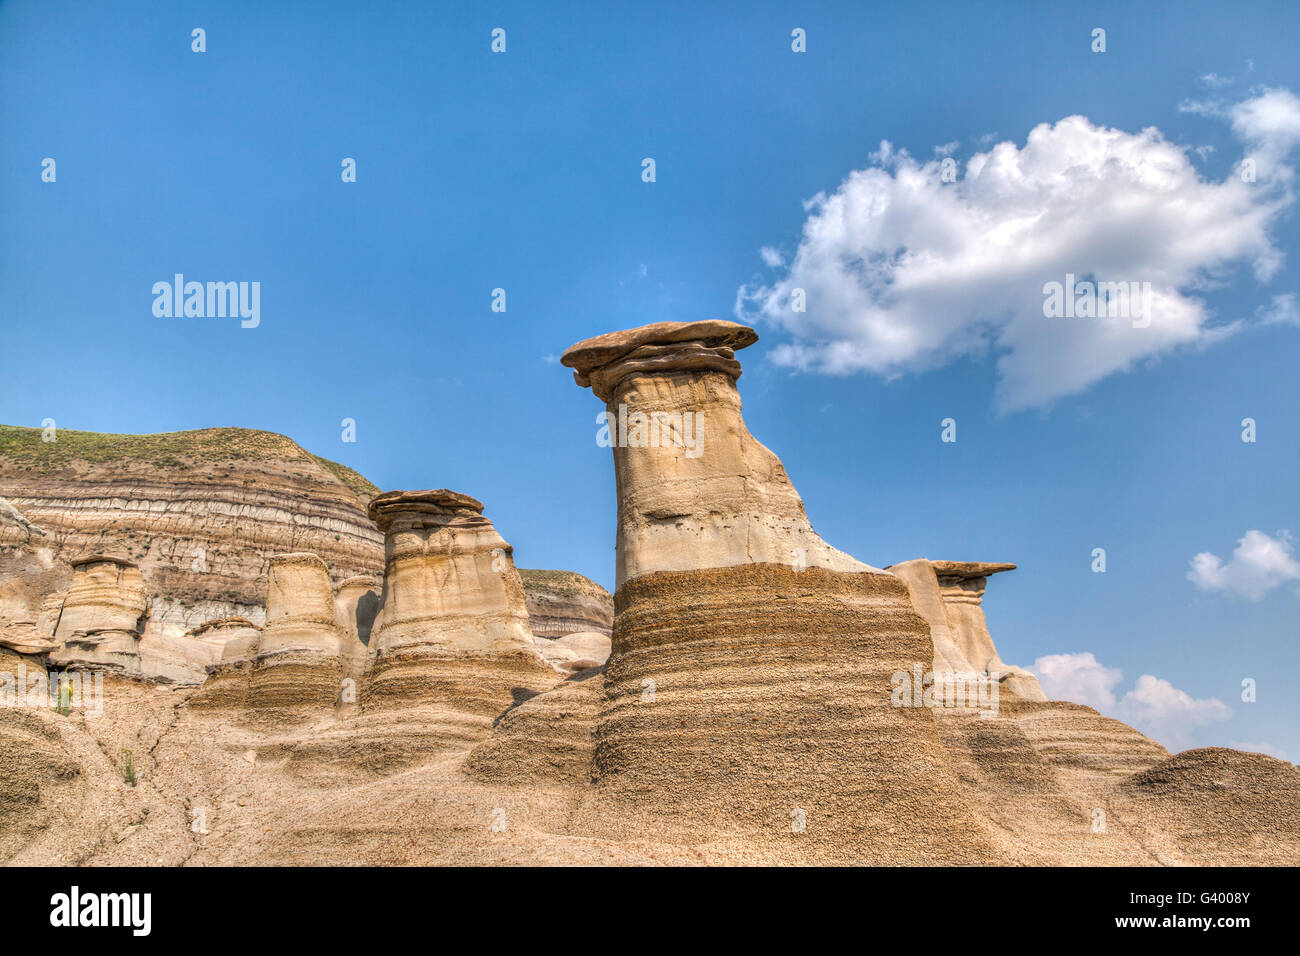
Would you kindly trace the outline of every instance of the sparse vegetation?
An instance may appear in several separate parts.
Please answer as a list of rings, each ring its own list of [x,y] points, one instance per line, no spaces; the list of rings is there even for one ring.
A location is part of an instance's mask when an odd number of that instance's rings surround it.
[[[161,468],[184,469],[196,462],[213,463],[273,458],[313,463],[327,471],[366,503],[379,494],[379,489],[353,469],[310,453],[286,436],[260,430],[226,427],[141,435],[114,434],[58,429],[55,442],[44,442],[41,428],[0,425],[0,467],[13,470],[45,472],[70,466],[77,462],[100,463],[138,462]]]
[[[132,787],[136,786],[137,780],[133,765],[133,758],[132,751],[124,748],[121,752],[121,770],[123,777],[125,783]]]
[[[67,716],[71,713],[72,683],[66,680],[60,680],[58,686],[58,692],[56,708],[56,713],[62,716]]]
[[[582,595],[607,600],[611,597],[603,587],[587,578],[574,572],[540,569],[522,569],[517,569],[526,587],[547,591],[569,597]]]

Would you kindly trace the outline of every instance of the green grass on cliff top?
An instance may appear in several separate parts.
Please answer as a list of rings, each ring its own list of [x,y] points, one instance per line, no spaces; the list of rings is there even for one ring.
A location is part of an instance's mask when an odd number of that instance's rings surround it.
[[[18,464],[48,467],[66,465],[76,461],[108,464],[121,461],[138,461],[164,467],[184,467],[183,458],[214,460],[310,459],[324,468],[366,502],[380,493],[379,489],[353,469],[310,453],[286,436],[258,430],[228,427],[143,435],[112,434],[58,429],[55,442],[43,442],[41,429],[0,425],[0,456]]]
[[[609,592],[599,584],[575,572],[556,570],[528,569],[518,568],[519,573],[526,587],[545,590],[569,596],[584,595],[606,599],[610,597]]]

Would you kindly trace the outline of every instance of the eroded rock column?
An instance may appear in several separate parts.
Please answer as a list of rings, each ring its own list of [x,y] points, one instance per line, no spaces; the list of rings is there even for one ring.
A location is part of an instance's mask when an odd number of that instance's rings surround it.
[[[422,703],[439,709],[444,738],[474,740],[485,734],[491,722],[522,695],[551,686],[558,677],[541,658],[531,635],[523,585],[513,562],[512,549],[482,513],[483,504],[466,495],[444,490],[398,491],[378,496],[369,506],[371,518],[384,533],[386,564],[381,607],[370,635],[371,665],[362,707],[367,711]]]
[[[1016,565],[1007,563],[939,561],[916,559],[887,568],[905,581],[914,604],[929,625],[934,646],[933,669],[936,674],[965,674],[988,675],[999,681],[1003,690],[1027,700],[1044,701],[1046,697],[1036,677],[1028,671],[1002,662],[993,641],[981,606],[989,575],[1016,569]]]
[[[675,839],[709,842],[742,838],[766,860],[852,860],[858,852],[878,862],[951,862],[995,857],[944,767],[944,755],[929,711],[891,707],[891,674],[933,655],[928,626],[913,608],[902,580],[830,547],[812,530],[799,497],[778,458],[750,435],[742,418],[735,350],[756,342],[754,330],[727,321],[658,324],[590,339],[571,347],[561,359],[606,405],[607,444],[612,445],[618,496],[616,618],[592,765],[599,800],[584,822],[594,830],[627,835],[645,827],[672,827]]]
[[[191,707],[244,707],[248,701],[253,663],[259,647],[262,629],[247,619],[237,617],[218,619],[204,623],[187,635],[210,644],[217,650],[218,660],[205,667],[206,678],[202,686],[188,701]]]
[[[340,693],[342,673],[342,635],[337,627],[334,596],[325,562],[312,552],[275,555],[270,559],[266,625],[263,629],[253,663],[250,702],[253,706],[294,707],[332,705]]]
[[[72,668],[99,668],[125,675],[139,675],[141,671],[139,643],[144,627],[148,604],[146,589],[138,565],[124,558],[105,555],[92,555],[72,562],[73,580],[62,606],[54,636],[59,646],[49,656],[50,665]]]

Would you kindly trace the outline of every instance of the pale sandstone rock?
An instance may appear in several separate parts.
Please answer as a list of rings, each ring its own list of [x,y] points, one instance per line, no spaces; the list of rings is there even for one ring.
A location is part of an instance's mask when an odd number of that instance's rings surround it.
[[[334,595],[325,563],[316,555],[311,553],[291,553],[272,557],[270,561],[266,619],[253,663],[250,702],[260,706],[300,706],[332,704],[339,693],[342,674],[342,632],[337,628]]]
[[[54,636],[63,602],[64,592],[72,578],[71,569],[56,565],[51,549],[46,548],[17,547],[13,553],[0,558],[0,645],[25,655],[44,655],[59,646]]]
[[[118,553],[138,565],[150,598],[149,628],[141,638],[151,658],[176,675],[178,665],[192,677],[202,676],[204,661],[175,658],[186,632],[210,619],[238,616],[262,623],[267,555],[307,550],[323,557],[336,580],[382,570],[382,537],[365,515],[365,505],[376,489],[350,470],[314,456],[284,436],[246,429],[222,428],[153,435],[101,435],[60,428],[56,445],[44,443],[41,429],[0,426],[7,440],[0,454],[0,491],[27,519],[49,532],[47,538],[33,537],[21,524],[0,519],[0,579],[11,556],[30,543],[43,545],[62,574],[71,580],[69,561],[88,552]]]
[[[846,573],[879,571],[828,545],[812,530],[801,500],[778,458],[751,435],[744,424],[736,381],[742,372],[733,352],[758,340],[753,330],[733,322],[713,320],[691,323],[662,323],[585,340],[567,350],[560,361],[575,369],[575,380],[605,400],[619,499],[616,586],[647,573],[770,563],[801,569],[813,566]]]
[[[524,590],[509,547],[482,512],[482,503],[468,496],[445,490],[389,492],[371,502],[370,516],[385,534],[386,564],[380,610],[370,635],[368,669],[362,687],[360,713],[349,726],[320,736],[296,749],[290,763],[292,771],[309,779],[345,763],[356,772],[383,776],[439,754],[468,749],[491,733],[493,721],[520,701],[559,682],[560,674],[543,660],[530,631]]]
[[[204,642],[220,643],[220,659],[206,667],[206,679],[198,691],[188,702],[190,706],[202,708],[237,708],[247,706],[252,678],[253,663],[259,650],[262,628],[245,618],[226,618],[205,623],[191,633]]]
[[[925,559],[915,559],[886,568],[904,580],[914,605],[929,625],[934,648],[933,667],[935,673],[963,674],[968,673],[996,675],[1003,689],[1028,700],[1045,701],[1046,697],[1034,674],[1002,661],[993,642],[982,607],[982,599],[989,575],[1014,569],[1016,565],[979,562],[932,561]]]
[[[156,626],[155,620],[151,617],[139,645],[142,676],[159,682],[180,685],[196,685],[204,682],[212,666],[222,661],[228,640],[244,641],[249,633],[260,633],[260,628],[247,619],[240,617],[220,618],[208,621],[181,634],[177,634],[174,628]]]
[[[130,675],[141,674],[139,642],[143,633],[148,604],[144,583],[137,565],[119,556],[93,555],[72,561],[74,576],[60,614],[54,637],[60,646],[50,654],[49,663],[63,667],[102,668]]]
[[[555,639],[537,638],[536,644],[543,657],[555,668],[565,674],[571,674],[591,668],[602,666],[607,662],[611,648],[611,639],[609,635],[599,632],[574,632]]]
[[[250,661],[255,656],[260,639],[262,628],[245,618],[235,617],[208,621],[187,633],[187,637],[213,648],[216,654],[216,662]]]
[[[613,614],[613,599],[607,590],[587,578],[574,572],[520,568],[519,572],[524,584],[531,630],[534,636],[541,638],[556,638],[579,632],[601,632],[608,637],[612,630]]]
[[[379,496],[370,505],[370,516],[385,534],[386,565],[382,606],[371,633],[378,666],[398,655],[425,654],[484,654],[526,651],[533,647],[522,583],[513,563],[512,549],[482,514],[482,504],[469,496],[439,490],[421,492],[393,491]]]
[[[0,523],[10,523],[21,529],[28,538],[33,534],[43,537],[48,536],[45,531],[31,523],[20,511],[4,498],[0,496]]]
[[[343,632],[363,645],[368,645],[375,619],[378,613],[381,588],[377,577],[373,575],[362,575],[349,578],[340,583],[336,591],[335,603],[337,624]]]
[[[635,414],[699,414],[697,455],[685,441],[613,448],[619,507],[614,631],[592,756],[593,793],[578,816],[589,836],[628,839],[649,831],[670,842],[740,845],[765,861],[970,862],[1000,858],[991,838],[975,820],[946,765],[942,743],[929,710],[894,708],[890,699],[890,675],[934,654],[928,631],[900,579],[829,547],[812,530],[799,497],[776,456],[749,435],[742,419],[734,351],[755,341],[753,330],[728,322],[666,323],[585,341],[566,352],[563,361],[603,400],[616,431]]]

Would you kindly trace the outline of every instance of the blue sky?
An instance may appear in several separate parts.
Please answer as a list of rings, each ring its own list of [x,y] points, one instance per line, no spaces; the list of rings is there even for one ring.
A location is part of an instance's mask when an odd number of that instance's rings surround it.
[[[1239,743],[1300,759],[1300,599],[1287,532],[1299,535],[1300,407],[1297,243],[1287,130],[1252,128],[1240,108],[1271,91],[1300,91],[1295,4],[1180,4],[1140,11],[1132,4],[660,4],[86,4],[0,3],[0,312],[5,346],[0,421],[140,433],[232,424],[276,431],[360,470],[384,489],[446,486],[478,496],[524,566],[570,568],[612,586],[615,505],[610,452],[595,445],[597,403],[554,359],[579,338],[654,321],[735,317],[739,292],[762,340],[744,353],[740,385],[749,429],[782,458],[819,533],[834,545],[878,567],[913,557],[1017,561],[1020,570],[992,579],[985,607],[1002,657],[1022,666],[1058,654],[1059,686],[1154,733],[1170,747]],[[1070,143],[1084,150],[1110,127],[1134,150],[1154,149],[1143,128],[1184,157],[1185,190],[1134,225],[1102,224],[1086,243],[1070,167],[1041,193],[1052,208],[1033,246],[1059,244],[1084,265],[1116,259],[1167,283],[1184,322],[1182,337],[1113,371],[1077,369],[1078,349],[1038,330],[1014,339],[1000,263],[914,298],[871,305],[882,329],[930,330],[938,344],[885,363],[854,302],[835,308],[836,277],[813,291],[812,326],[756,304],[853,249],[853,234],[798,253],[819,192],[833,199],[853,170],[881,169],[871,194],[900,200],[904,177],[952,155],[964,179],[951,194],[982,224],[1006,211],[968,190],[969,159],[1006,141],[1016,158],[1033,128],[1086,116]],[[261,323],[154,317],[151,285],[179,271],[191,279],[261,282]],[[896,230],[909,250],[928,241],[922,192]],[[1257,192],[1228,191],[1239,160],[1259,153],[1266,169]],[[1224,562],[1254,529],[1239,563],[1188,580],[1194,556],[1209,551]],[[830,368],[821,359],[827,342],[854,345],[855,368]],[[988,244],[968,234],[934,241],[968,259]],[[1008,387],[1006,361],[1042,371],[1035,386]],[[1219,250],[1182,249],[1176,237],[1226,236]],[[957,419],[958,442],[940,443],[940,420]],[[890,272],[876,292],[905,289],[904,272]],[[357,183],[340,181],[342,158],[357,159]],[[1130,695],[1143,674],[1172,685]],[[1258,681],[1257,702],[1239,700],[1244,677]],[[1257,420],[1258,441],[1241,442],[1242,418]],[[357,442],[341,442],[341,419],[357,421]],[[494,27],[506,29],[506,53],[489,50]],[[793,28],[807,30],[807,53],[791,51]],[[1107,573],[1090,570],[1095,547],[1107,549]],[[192,28],[206,30],[206,53],[191,52]],[[56,182],[41,182],[43,158],[56,159]],[[656,159],[656,182],[642,182],[642,158]],[[1106,52],[1090,50],[1095,26],[1106,29]],[[507,312],[490,311],[496,287],[506,289]],[[1105,194],[1124,199],[1123,173]],[[956,333],[929,325],[952,314]],[[1074,372],[1084,384],[1053,393]]]

